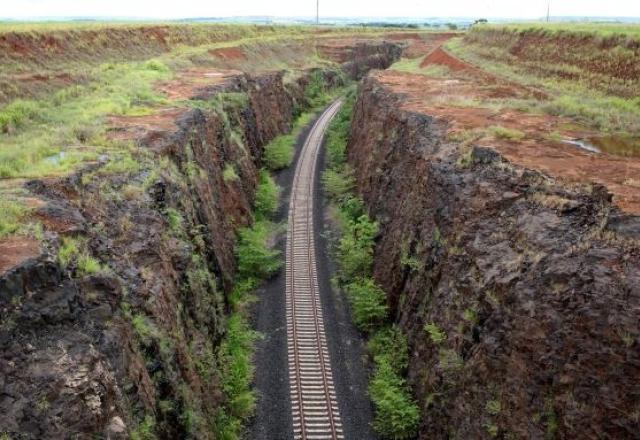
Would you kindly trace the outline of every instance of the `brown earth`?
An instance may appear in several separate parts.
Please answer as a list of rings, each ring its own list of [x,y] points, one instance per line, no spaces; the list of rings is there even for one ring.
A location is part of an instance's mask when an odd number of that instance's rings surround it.
[[[403,109],[419,112],[447,121],[449,125],[449,136],[467,130],[483,130],[493,126],[500,126],[521,131],[525,136],[521,139],[499,139],[486,135],[476,141],[475,145],[494,148],[510,161],[526,167],[543,171],[555,177],[572,182],[593,182],[606,186],[613,195],[615,203],[628,213],[640,214],[640,190],[626,183],[640,175],[640,159],[619,157],[607,154],[596,154],[562,142],[549,139],[552,132],[567,139],[588,138],[598,134],[590,130],[577,126],[572,120],[540,114],[529,114],[509,108],[498,111],[483,106],[473,100],[492,99],[524,99],[534,97],[540,100],[544,95],[540,91],[520,86],[484,73],[476,67],[460,62],[444,51],[437,50],[425,59],[423,66],[440,62],[461,74],[443,78],[392,71],[379,72],[374,75],[377,80],[395,93],[402,93],[405,98],[401,104]]]
[[[238,47],[231,47],[227,48],[221,48],[208,51],[211,55],[225,59],[247,59],[246,55],[242,49]]]
[[[420,65],[420,67],[426,67],[433,64],[440,65],[444,66],[455,72],[465,70],[472,70],[475,68],[469,64],[454,57],[453,57],[443,50],[442,47],[438,47],[426,56]]]
[[[589,87],[614,95],[630,98],[636,97],[640,92],[640,40],[623,35],[614,35],[605,37],[592,33],[570,32],[547,32],[542,29],[532,29],[520,32],[515,30],[486,28],[479,27],[465,35],[465,41],[477,49],[477,53],[500,62],[508,62],[536,75],[585,82]]]
[[[32,238],[16,236],[0,240],[0,248],[2,251],[0,254],[0,273],[3,273],[30,258],[34,258],[40,255],[40,246],[38,241]]]

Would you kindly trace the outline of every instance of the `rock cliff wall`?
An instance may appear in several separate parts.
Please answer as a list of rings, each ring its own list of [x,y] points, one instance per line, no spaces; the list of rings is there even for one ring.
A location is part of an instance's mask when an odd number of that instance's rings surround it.
[[[387,292],[394,320],[408,335],[410,346],[409,377],[424,412],[419,438],[635,438],[640,430],[638,406],[640,369],[639,339],[640,305],[640,219],[623,213],[613,206],[605,188],[592,185],[567,185],[538,172],[512,165],[493,150],[477,148],[465,149],[447,137],[448,122],[437,118],[401,110],[402,98],[368,76],[361,87],[355,109],[348,151],[349,160],[355,169],[358,190],[373,217],[381,223],[375,253],[374,277]]]
[[[132,155],[118,153],[67,178],[28,182],[27,187],[41,202],[36,211],[46,228],[42,255],[27,261],[0,276],[0,309],[2,316],[0,335],[0,430],[15,438],[126,437],[132,432],[152,431],[163,438],[212,438],[211,423],[223,399],[219,384],[216,348],[225,332],[228,299],[235,272],[235,230],[252,221],[252,208],[263,144],[289,130],[296,108],[306,107],[304,92],[309,73],[285,86],[282,73],[253,78],[241,76],[229,84],[201,95],[218,108],[185,108],[171,113],[171,129],[142,132]],[[324,71],[327,84],[340,80],[335,72]]]

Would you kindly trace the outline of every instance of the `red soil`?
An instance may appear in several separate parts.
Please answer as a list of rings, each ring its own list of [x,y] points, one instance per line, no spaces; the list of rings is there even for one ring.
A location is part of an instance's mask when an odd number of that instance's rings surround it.
[[[242,72],[235,70],[197,68],[199,69],[192,69],[180,72],[175,79],[169,81],[163,82],[156,86],[156,89],[165,94],[169,100],[184,100],[189,99],[201,93],[204,88],[224,83],[242,74]]]
[[[32,238],[17,236],[6,238],[0,241],[0,274],[16,266],[29,258],[34,258],[40,254],[40,249],[38,241]]]
[[[420,67],[426,67],[433,64],[446,66],[446,67],[455,72],[474,69],[474,67],[469,64],[458,59],[450,55],[446,52],[440,47],[439,47],[427,55],[420,65]]]
[[[209,54],[223,59],[243,59],[241,60],[247,59],[246,55],[242,49],[238,47],[230,47],[226,48],[221,48],[217,49],[209,50]]]
[[[490,75],[473,74],[474,70],[459,69],[458,73],[449,78],[438,78],[395,71],[378,72],[374,74],[380,82],[394,91],[404,95],[403,108],[429,115],[448,122],[450,135],[466,130],[484,130],[494,125],[521,131],[525,136],[520,140],[495,138],[488,133],[472,145],[494,148],[511,162],[532,169],[536,169],[558,178],[571,182],[592,182],[605,185],[614,197],[614,202],[625,211],[640,215],[640,186],[629,184],[637,181],[640,174],[640,158],[623,158],[605,154],[595,154],[561,142],[550,140],[549,135],[556,132],[567,138],[588,138],[597,134],[585,128],[581,128],[569,119],[539,114],[529,114],[513,109],[496,110],[472,105],[474,99],[493,98],[528,98],[538,92],[503,81],[498,81]],[[458,64],[450,60],[451,56],[444,57],[438,54],[449,66]],[[462,102],[458,107],[455,102]]]

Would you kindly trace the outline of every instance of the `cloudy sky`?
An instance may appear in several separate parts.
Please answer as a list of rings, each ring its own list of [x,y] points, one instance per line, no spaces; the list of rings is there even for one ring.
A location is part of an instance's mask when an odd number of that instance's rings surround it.
[[[149,0],[1,0],[0,16],[17,18],[34,17],[104,16],[123,17],[174,18],[205,16],[268,15],[275,16],[315,16],[315,0],[179,0],[175,1]],[[321,15],[327,16],[394,17],[402,16],[419,17],[445,16],[450,17],[482,17],[537,18],[546,14],[547,0],[385,0],[320,0]],[[551,0],[551,14],[557,16],[615,16],[640,17],[640,0]]]

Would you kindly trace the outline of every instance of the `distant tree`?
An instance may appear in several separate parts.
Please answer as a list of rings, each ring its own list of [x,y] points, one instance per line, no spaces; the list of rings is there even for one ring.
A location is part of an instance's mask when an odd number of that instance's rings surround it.
[[[475,25],[480,24],[484,24],[488,23],[488,20],[484,18],[480,18],[482,19],[478,19],[472,24]]]
[[[458,29],[458,25],[454,23],[447,23],[446,26],[451,30],[456,30]]]

